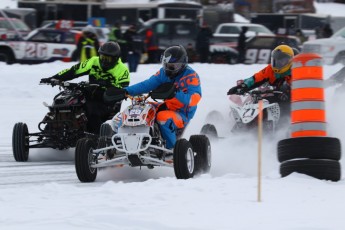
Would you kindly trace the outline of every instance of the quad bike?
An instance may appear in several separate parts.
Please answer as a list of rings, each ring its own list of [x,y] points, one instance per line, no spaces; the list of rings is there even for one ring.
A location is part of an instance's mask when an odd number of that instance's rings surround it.
[[[242,95],[234,94],[229,96],[230,104],[230,111],[229,116],[232,121],[233,126],[231,128],[231,132],[235,132],[248,131],[257,128],[258,123],[259,107],[259,100],[263,100],[263,126],[264,130],[273,132],[276,130],[280,117],[280,105],[276,102],[272,103],[271,104],[267,98],[272,97],[276,94],[281,94],[281,91],[276,91],[269,87],[260,87],[245,93]],[[201,128],[201,133],[210,137],[217,138],[218,136],[218,132],[215,124],[207,123]],[[212,111],[209,115],[214,117],[218,117],[217,120],[222,120],[220,113],[217,111]]]
[[[75,164],[77,176],[81,182],[93,182],[96,178],[98,169],[110,166],[116,166],[145,167],[152,169],[156,166],[164,166],[174,168],[175,175],[179,179],[186,179],[191,178],[196,174],[209,172],[211,165],[211,149],[209,139],[204,135],[192,135],[188,140],[181,138],[184,130],[183,129],[177,130],[177,141],[173,149],[167,149],[165,146],[166,141],[162,138],[158,124],[156,121],[156,108],[153,102],[147,101],[150,97],[154,100],[165,99],[172,88],[170,85],[168,90],[162,90],[158,89],[147,95],[142,95],[133,97],[126,95],[132,101],[129,106],[121,112],[117,113],[112,119],[102,124],[100,131],[100,137],[96,140],[92,138],[86,138],[80,139],[77,143],[75,154]]]
[[[87,129],[87,118],[85,114],[84,106],[86,102],[85,95],[87,89],[98,87],[98,84],[90,84],[87,82],[74,83],[66,82],[52,81],[51,86],[59,85],[61,91],[54,97],[52,105],[48,105],[44,101],[44,105],[49,108],[49,112],[45,115],[43,119],[38,125],[39,132],[29,133],[27,125],[21,122],[16,123],[13,129],[12,144],[14,157],[16,161],[27,161],[28,159],[30,148],[50,148],[62,150],[67,149],[76,145],[78,139],[85,137]]]

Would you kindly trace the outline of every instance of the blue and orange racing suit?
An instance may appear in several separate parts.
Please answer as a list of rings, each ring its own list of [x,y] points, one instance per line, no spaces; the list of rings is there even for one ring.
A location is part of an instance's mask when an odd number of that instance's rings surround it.
[[[155,89],[163,83],[174,82],[177,91],[174,97],[170,99],[166,99],[164,102],[167,109],[158,112],[156,119],[159,125],[162,136],[166,141],[166,147],[170,149],[173,148],[176,142],[176,131],[185,127],[193,117],[197,109],[197,105],[201,99],[202,96],[199,76],[191,67],[187,66],[178,76],[173,79],[171,79],[165,75],[164,69],[162,68],[154,75],[144,81],[125,88],[128,93],[133,96],[149,92]]]

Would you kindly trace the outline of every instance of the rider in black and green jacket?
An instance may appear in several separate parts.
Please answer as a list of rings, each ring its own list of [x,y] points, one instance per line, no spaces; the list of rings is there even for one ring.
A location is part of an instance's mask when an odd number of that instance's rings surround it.
[[[107,42],[98,49],[99,56],[95,56],[83,62],[77,64],[68,69],[62,71],[49,78],[45,78],[41,79],[40,83],[50,83],[56,80],[61,81],[65,81],[74,79],[84,75],[89,75],[89,80],[90,84],[98,84],[101,86],[87,93],[86,98],[86,115],[88,119],[88,131],[94,133],[98,134],[100,126],[104,121],[108,119],[111,112],[103,100],[103,95],[106,90],[113,87],[122,88],[128,86],[130,82],[130,79],[128,67],[122,63],[120,56],[121,52],[119,45],[115,42]],[[118,105],[113,112],[119,112],[121,104]]]

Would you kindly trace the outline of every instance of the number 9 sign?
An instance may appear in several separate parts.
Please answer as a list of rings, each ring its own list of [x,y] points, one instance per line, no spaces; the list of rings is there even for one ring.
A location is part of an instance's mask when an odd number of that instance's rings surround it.
[[[269,49],[248,49],[246,52],[246,59],[245,63],[250,64],[256,63],[261,64],[267,64],[270,62],[270,58],[271,50]]]

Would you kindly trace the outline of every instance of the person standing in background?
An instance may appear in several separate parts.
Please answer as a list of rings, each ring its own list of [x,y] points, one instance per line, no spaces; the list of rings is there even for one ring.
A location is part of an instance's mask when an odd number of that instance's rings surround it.
[[[246,45],[246,32],[248,31],[248,27],[246,26],[242,26],[241,29],[241,31],[238,38],[237,48],[238,52],[238,63],[245,63]]]
[[[332,36],[333,34],[333,30],[330,25],[331,24],[326,23],[323,27],[321,32],[322,36],[322,38],[328,38]]]
[[[146,63],[157,63],[159,62],[158,51],[158,39],[151,28],[150,28],[146,30],[145,37],[146,53],[147,51],[148,58]]]
[[[136,72],[137,68],[138,65],[141,58],[141,55],[143,51],[143,41],[137,32],[136,27],[135,25],[131,25],[126,31],[123,36],[127,43],[127,58],[129,70],[131,72]]]
[[[197,35],[196,42],[196,50],[199,55],[200,62],[202,63],[206,63],[209,61],[209,57],[210,51],[209,52],[210,46],[210,40],[213,36],[213,34],[210,28],[207,23],[204,22],[201,27]]]
[[[123,35],[121,29],[121,23],[118,21],[114,23],[114,25],[111,29],[111,30],[109,34],[108,41],[113,41],[119,44],[120,47],[122,52],[121,55],[121,59],[123,62],[127,62],[127,56],[126,45],[126,41],[127,40],[123,39]]]
[[[100,46],[95,30],[91,25],[89,25],[82,29],[82,35],[77,44],[77,51],[80,62],[83,62],[92,57],[98,55],[98,51]]]

